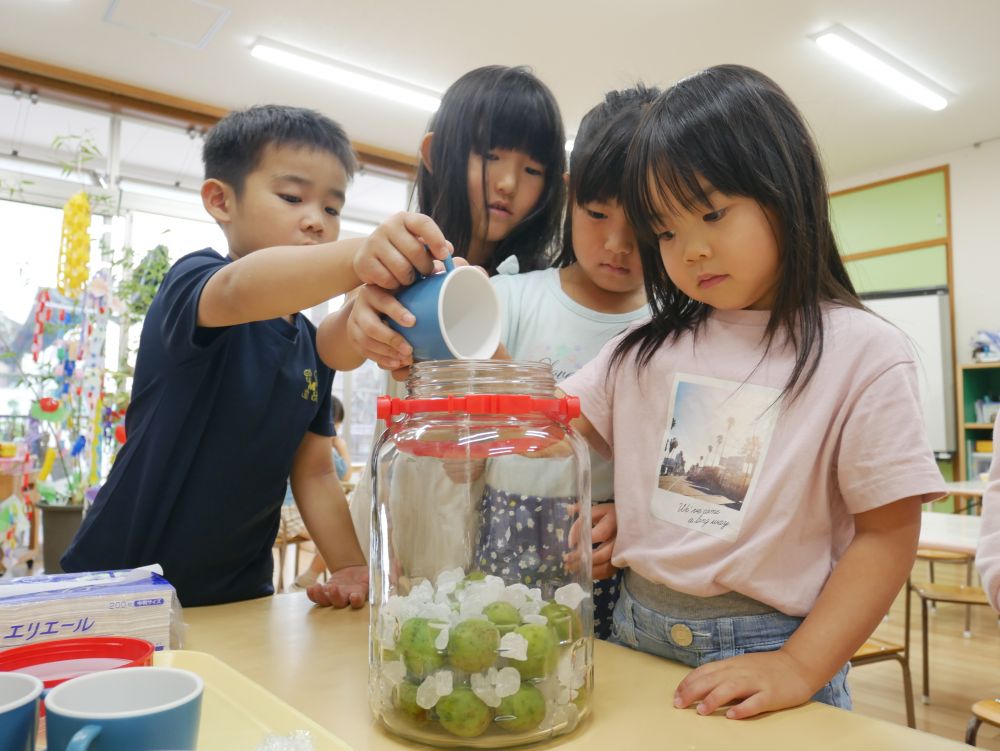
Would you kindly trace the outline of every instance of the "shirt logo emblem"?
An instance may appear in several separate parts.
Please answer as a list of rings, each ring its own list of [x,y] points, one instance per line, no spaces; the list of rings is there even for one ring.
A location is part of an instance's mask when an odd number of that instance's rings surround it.
[[[318,402],[318,382],[315,373],[310,369],[305,369],[303,372],[305,378],[306,386],[301,395],[304,400],[315,402]]]

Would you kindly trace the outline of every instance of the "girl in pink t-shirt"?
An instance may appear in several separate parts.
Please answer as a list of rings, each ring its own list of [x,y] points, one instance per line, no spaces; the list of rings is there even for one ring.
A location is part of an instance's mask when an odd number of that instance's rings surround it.
[[[832,234],[824,174],[810,134],[795,106],[773,81],[753,69],[729,65],[710,68],[675,84],[651,106],[629,148],[622,203],[637,234],[652,318],[609,343],[598,357],[561,384],[563,391],[580,396],[584,414],[577,426],[596,449],[614,457],[618,531],[612,563],[628,570],[614,615],[613,640],[696,667],[676,689],[673,706],[709,714],[727,704],[726,717],[743,718],[816,700],[849,709],[847,662],[876,627],[911,570],[919,532],[921,503],[943,495],[944,489],[922,426],[913,357],[903,334],[865,309],[854,290]]]
[[[995,421],[993,433],[993,455],[988,480],[987,488],[982,500],[982,529],[977,548],[976,559],[977,568],[981,578],[983,587],[992,606],[1000,611],[1000,414]]]

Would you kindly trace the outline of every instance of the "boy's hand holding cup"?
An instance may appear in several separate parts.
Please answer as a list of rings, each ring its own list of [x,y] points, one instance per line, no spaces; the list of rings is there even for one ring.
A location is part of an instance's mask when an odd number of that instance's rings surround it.
[[[373,285],[392,291],[411,283],[420,275],[431,275],[434,270],[434,259],[443,260],[453,254],[453,248],[431,218],[422,214],[410,212],[399,212],[382,223],[364,242],[353,261],[355,272],[362,283]]]
[[[483,271],[449,255],[451,247],[429,217],[411,214],[399,219],[406,231],[400,235],[399,227],[389,228],[384,225],[375,232],[354,262],[360,276],[367,282],[354,301],[348,325],[349,335],[359,351],[385,369],[396,371],[406,370],[413,361],[441,359],[488,359],[497,351],[500,337],[500,306],[495,291]],[[439,265],[431,243],[427,242],[428,234],[449,252],[443,258],[443,271],[434,272]],[[386,249],[385,242],[398,243],[392,252]],[[405,234],[420,231],[419,237]]]

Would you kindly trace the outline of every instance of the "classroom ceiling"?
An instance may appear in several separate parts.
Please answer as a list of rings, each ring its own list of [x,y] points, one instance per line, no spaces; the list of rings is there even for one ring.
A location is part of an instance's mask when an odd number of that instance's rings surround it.
[[[0,0],[0,51],[227,108],[272,101],[314,107],[339,120],[355,140],[412,155],[427,123],[427,113],[303,77],[250,57],[249,46],[259,36],[349,62],[441,92],[464,71],[488,63],[529,64],[556,94],[570,135],[585,112],[609,89],[624,87],[637,80],[663,86],[705,66],[731,61],[757,67],[775,78],[795,99],[814,128],[833,180],[844,178],[1000,137],[1000,3],[995,0],[625,0],[507,0],[503,4],[453,0],[365,0],[353,3],[317,0]],[[888,51],[956,95],[947,110],[935,113],[885,90],[826,56],[808,36],[838,22]]]

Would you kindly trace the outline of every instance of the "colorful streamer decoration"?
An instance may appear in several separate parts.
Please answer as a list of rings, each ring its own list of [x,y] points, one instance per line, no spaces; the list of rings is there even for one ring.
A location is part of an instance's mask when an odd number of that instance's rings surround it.
[[[46,450],[45,457],[38,475],[38,480],[43,481],[48,478],[54,465],[57,453],[55,448],[50,446]]]
[[[90,243],[89,230],[91,219],[91,210],[88,196],[83,190],[72,196],[65,205],[57,275],[57,287],[59,292],[72,298],[78,298],[86,284],[89,276]]]

